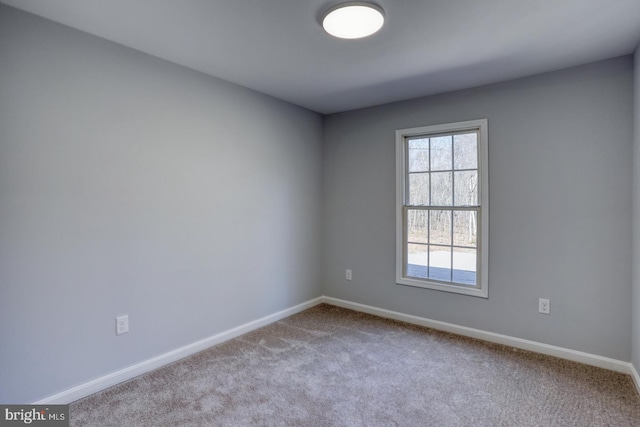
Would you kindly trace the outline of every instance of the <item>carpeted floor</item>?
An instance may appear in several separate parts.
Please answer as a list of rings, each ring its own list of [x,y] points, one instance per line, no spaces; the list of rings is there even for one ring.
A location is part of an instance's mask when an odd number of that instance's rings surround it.
[[[71,426],[442,426],[640,426],[640,399],[629,376],[601,369],[401,323],[327,305],[320,305],[308,310],[71,404]]]

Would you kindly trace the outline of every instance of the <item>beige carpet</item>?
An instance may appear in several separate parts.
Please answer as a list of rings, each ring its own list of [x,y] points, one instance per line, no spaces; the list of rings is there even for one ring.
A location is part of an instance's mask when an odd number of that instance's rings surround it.
[[[447,426],[640,426],[640,399],[629,376],[549,357],[392,321],[327,305],[321,305],[71,404],[71,426]]]

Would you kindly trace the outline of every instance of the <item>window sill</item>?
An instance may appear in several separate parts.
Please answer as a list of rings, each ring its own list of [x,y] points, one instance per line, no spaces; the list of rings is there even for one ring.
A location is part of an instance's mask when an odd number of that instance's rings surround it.
[[[413,279],[405,277],[396,278],[396,284],[406,286],[416,287],[441,291],[466,295],[484,298],[488,298],[488,293],[486,288],[484,289],[462,285],[446,284],[438,282],[417,279]]]

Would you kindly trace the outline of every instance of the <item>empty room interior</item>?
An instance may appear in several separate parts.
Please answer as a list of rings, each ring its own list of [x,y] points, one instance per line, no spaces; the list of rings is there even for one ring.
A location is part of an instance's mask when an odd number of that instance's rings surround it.
[[[96,425],[119,425],[142,408],[157,404],[160,421],[138,418],[129,425],[545,425],[640,425],[640,265],[640,0],[440,1],[435,0],[305,1],[0,0],[0,404],[71,404],[71,420],[104,410],[116,419]],[[376,32],[357,39],[349,31],[332,35],[331,19],[348,7],[361,8],[379,19]]]

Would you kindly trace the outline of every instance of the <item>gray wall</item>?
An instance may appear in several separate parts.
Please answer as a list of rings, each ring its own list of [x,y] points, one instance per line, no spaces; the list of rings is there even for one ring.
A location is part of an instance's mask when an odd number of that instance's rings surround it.
[[[323,282],[326,295],[374,306],[627,361],[631,359],[631,203],[632,161],[632,57],[626,57],[484,87],[327,116],[324,126],[324,215]],[[396,285],[394,278],[395,246],[395,178],[394,133],[395,129],[475,119],[489,119],[490,211],[489,299]],[[551,316],[537,314],[538,297],[551,299]],[[353,269],[353,282],[344,281],[344,268]]]
[[[632,329],[633,339],[632,343],[633,363],[636,369],[640,372],[640,46],[635,50],[634,61],[634,107],[633,111],[634,131],[634,141],[633,164],[634,175],[633,186],[633,200],[634,204],[633,213],[633,280],[633,310]]]
[[[30,402],[321,295],[319,277],[322,116],[277,100],[0,5],[0,403]],[[115,336],[115,315],[130,314],[130,334]]]

